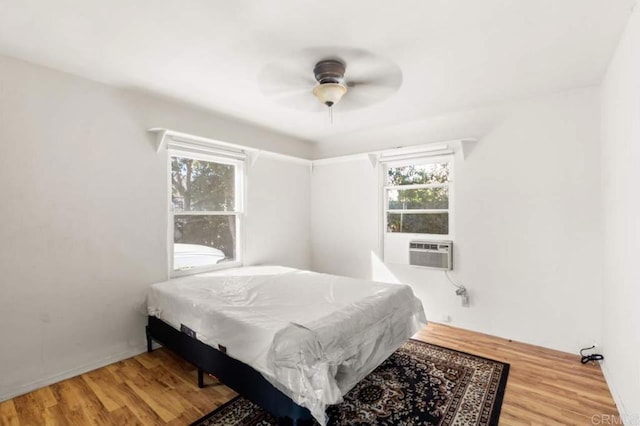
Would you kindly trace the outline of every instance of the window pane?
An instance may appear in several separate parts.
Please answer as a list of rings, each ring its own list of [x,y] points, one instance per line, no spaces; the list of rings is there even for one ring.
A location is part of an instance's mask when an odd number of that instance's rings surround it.
[[[172,207],[174,212],[187,211],[235,211],[235,166],[231,165],[177,157],[172,157],[171,173],[172,183]]]
[[[196,267],[209,266],[224,262],[235,260],[236,222],[236,215],[197,216],[175,215],[174,220],[174,270],[186,269]]]
[[[389,168],[387,172],[389,185],[427,184],[444,183],[449,182],[450,171],[448,163],[431,163],[433,164],[413,165],[394,168]]]
[[[427,188],[425,189],[393,190],[388,190],[388,209],[400,209],[404,210],[411,209],[448,209],[448,188]]]
[[[410,214],[392,213],[387,213],[387,232],[406,233],[448,234],[448,213],[437,213],[431,214],[427,213],[419,214],[414,213]]]

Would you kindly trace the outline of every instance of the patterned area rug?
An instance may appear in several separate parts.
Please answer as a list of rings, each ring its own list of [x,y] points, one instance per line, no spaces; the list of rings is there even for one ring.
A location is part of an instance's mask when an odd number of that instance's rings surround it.
[[[352,425],[497,425],[509,369],[507,364],[411,339],[351,390],[340,404],[328,408],[329,426]],[[242,397],[237,397],[191,425],[193,426],[225,425],[230,426],[269,426],[278,424],[276,419],[260,408]]]

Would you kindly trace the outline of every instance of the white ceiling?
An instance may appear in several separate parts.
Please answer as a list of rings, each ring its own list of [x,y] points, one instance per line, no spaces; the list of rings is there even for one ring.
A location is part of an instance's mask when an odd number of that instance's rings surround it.
[[[115,85],[169,96],[305,139],[320,142],[355,131],[410,122],[419,118],[498,101],[521,98],[599,83],[636,0],[419,0],[383,1],[361,0],[340,1],[274,0],[137,0],[0,0],[0,53]],[[402,69],[403,83],[399,91],[383,102],[355,111],[341,111],[337,104],[334,124],[329,124],[326,113],[291,110],[265,97],[258,86],[258,75],[266,65],[297,51],[317,46],[340,46],[365,49],[394,62]]]

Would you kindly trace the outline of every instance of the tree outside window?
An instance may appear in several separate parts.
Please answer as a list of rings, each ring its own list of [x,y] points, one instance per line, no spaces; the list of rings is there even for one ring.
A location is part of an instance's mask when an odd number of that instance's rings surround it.
[[[225,262],[237,260],[237,242],[239,206],[241,198],[238,193],[239,164],[212,160],[208,161],[174,155],[171,159],[171,211],[173,219],[174,258],[174,270],[186,270],[206,267]]]
[[[393,233],[412,233],[442,235],[449,235],[449,201],[450,167],[448,162],[438,162],[440,163],[415,164],[386,168],[385,202],[386,226],[386,232]]]

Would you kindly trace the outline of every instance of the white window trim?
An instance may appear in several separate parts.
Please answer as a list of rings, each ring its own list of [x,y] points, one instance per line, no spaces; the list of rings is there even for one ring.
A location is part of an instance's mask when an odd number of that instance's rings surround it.
[[[168,214],[167,229],[167,242],[168,276],[172,278],[243,266],[245,230],[244,224],[246,215],[245,211],[246,201],[246,159],[234,158],[212,154],[207,154],[190,150],[167,149],[167,210]],[[178,157],[227,164],[236,166],[235,194],[236,210],[232,212],[179,212],[178,215],[236,215],[236,223],[235,260],[205,267],[199,267],[182,270],[173,270],[174,255],[173,251],[174,243],[174,213],[172,207],[172,189],[171,169],[172,157]]]
[[[430,156],[416,156],[400,160],[380,161],[380,183],[379,187],[380,199],[381,225],[382,234],[381,242],[383,248],[384,246],[384,237],[388,234],[406,236],[411,239],[438,240],[453,240],[455,233],[455,167],[454,154]],[[442,187],[448,187],[449,191],[449,206],[446,211],[449,215],[448,234],[403,233],[392,233],[387,231],[387,217],[388,207],[387,191],[395,189],[412,189]],[[445,162],[449,163],[450,175],[450,179],[448,184],[427,184],[405,185],[387,185],[387,172],[388,168],[399,167],[411,165],[424,164],[443,163]],[[422,210],[390,210],[394,213],[432,213],[443,212],[442,209],[426,209]]]

